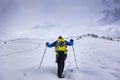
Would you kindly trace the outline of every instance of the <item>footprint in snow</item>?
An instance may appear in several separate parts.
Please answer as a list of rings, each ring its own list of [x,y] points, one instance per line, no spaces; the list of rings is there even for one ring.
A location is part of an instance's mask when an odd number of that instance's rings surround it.
[[[120,80],[120,73],[110,72],[111,75]]]
[[[63,74],[64,74],[65,78],[70,79],[72,78],[72,73],[75,71],[72,69],[69,69],[65,70]]]
[[[104,69],[108,69],[108,67],[104,66],[99,66],[99,68]]]
[[[112,69],[116,72],[120,73],[120,69],[116,68]]]
[[[27,76],[27,73],[25,72],[22,74],[25,76]]]

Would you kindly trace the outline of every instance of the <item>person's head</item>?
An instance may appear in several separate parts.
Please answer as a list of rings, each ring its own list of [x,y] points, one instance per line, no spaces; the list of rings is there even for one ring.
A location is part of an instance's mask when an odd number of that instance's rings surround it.
[[[59,36],[58,39],[62,39],[62,36]]]
[[[58,39],[59,40],[61,41],[65,39],[61,36],[59,36]]]

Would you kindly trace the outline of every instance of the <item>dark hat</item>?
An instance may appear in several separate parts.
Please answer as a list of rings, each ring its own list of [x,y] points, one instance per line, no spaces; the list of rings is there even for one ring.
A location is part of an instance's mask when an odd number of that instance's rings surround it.
[[[59,36],[58,39],[62,38],[62,36]]]

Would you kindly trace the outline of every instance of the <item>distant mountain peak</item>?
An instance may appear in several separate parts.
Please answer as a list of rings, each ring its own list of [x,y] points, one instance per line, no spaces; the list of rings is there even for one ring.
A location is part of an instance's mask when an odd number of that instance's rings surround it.
[[[108,26],[104,26],[101,28],[99,29],[109,33],[113,36],[119,37],[120,35],[120,30],[117,26],[113,25],[106,25]]]

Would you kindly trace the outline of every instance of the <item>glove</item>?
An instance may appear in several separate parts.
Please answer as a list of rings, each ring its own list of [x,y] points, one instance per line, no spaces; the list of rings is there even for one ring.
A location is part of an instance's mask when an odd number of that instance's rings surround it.
[[[70,39],[70,42],[74,42],[74,40],[72,39]]]
[[[74,40],[72,39],[70,39],[70,45],[73,45],[74,44]]]
[[[47,48],[49,44],[47,41],[46,44]]]

